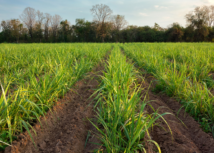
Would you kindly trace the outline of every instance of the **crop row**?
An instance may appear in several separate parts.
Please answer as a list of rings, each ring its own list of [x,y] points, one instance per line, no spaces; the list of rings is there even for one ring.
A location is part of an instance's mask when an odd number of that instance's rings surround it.
[[[135,43],[137,44],[127,44],[123,46],[124,52],[137,63],[137,65],[145,70],[149,73],[153,74],[157,81],[155,91],[162,91],[166,92],[169,96],[173,96],[177,98],[184,105],[185,109],[193,115],[201,124],[203,128],[206,132],[214,132],[214,98],[212,93],[213,89],[213,78],[210,76],[214,69],[214,60],[213,45],[208,43],[196,44],[164,44],[141,44]]]
[[[141,92],[142,88],[137,79],[139,77],[139,73],[135,70],[134,65],[128,62],[126,58],[122,53],[118,45],[115,45],[105,66],[105,70],[102,79],[102,83],[100,87],[97,91],[98,94],[97,99],[98,99],[97,104],[98,108],[97,112],[98,116],[98,123],[93,125],[98,129],[100,134],[99,136],[103,143],[106,152],[112,152],[116,153],[125,152],[129,152],[146,151],[146,142],[154,143],[157,147],[160,153],[161,152],[159,147],[157,143],[151,140],[149,132],[155,121],[162,116],[155,112],[151,114],[146,113],[146,109],[147,103],[145,99],[142,102],[141,97]]]
[[[53,44],[49,45],[49,44],[12,45],[2,44],[0,48],[0,87],[1,85],[0,99],[0,149],[2,149],[13,141],[19,133],[25,129],[29,131],[32,123],[42,115],[44,115],[46,111],[54,105],[58,98],[62,97],[71,87],[71,86],[103,58],[107,51],[111,49],[111,45],[93,44]]]

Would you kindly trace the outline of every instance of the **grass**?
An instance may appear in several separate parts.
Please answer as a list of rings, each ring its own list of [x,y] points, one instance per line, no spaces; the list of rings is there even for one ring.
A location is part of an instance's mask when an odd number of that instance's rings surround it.
[[[97,91],[97,112],[98,124],[92,123],[99,130],[99,137],[102,142],[102,149],[96,151],[115,152],[124,152],[129,153],[133,152],[146,151],[148,143],[152,143],[157,148],[157,152],[161,152],[160,148],[157,143],[150,138],[150,131],[153,126],[157,124],[156,120],[169,113],[158,114],[157,111],[152,114],[146,113],[146,107],[150,105],[146,98],[142,99],[141,94],[143,87],[136,79],[140,77],[140,73],[135,69],[134,65],[136,64],[154,76],[157,82],[155,92],[164,92],[168,95],[174,97],[180,101],[184,107],[197,121],[201,123],[201,127],[207,132],[214,132],[214,82],[213,78],[214,66],[214,46],[208,43],[132,43],[123,45],[113,44],[114,47],[105,66],[105,70],[102,77],[102,83],[100,87]],[[80,43],[74,44],[0,44],[0,131],[0,151],[11,144],[21,132],[33,130],[31,126],[53,106],[70,88],[99,62],[102,61],[108,50],[112,49],[112,44]],[[126,57],[131,58],[135,63],[128,61]],[[120,47],[123,48],[125,55],[122,54]]]
[[[105,71],[102,77],[102,84],[97,91],[98,95],[97,97],[98,101],[97,105],[98,107],[97,114],[98,122],[98,126],[94,125],[98,130],[100,139],[103,142],[104,152],[112,152],[117,153],[121,152],[128,153],[140,151],[146,152],[146,143],[150,142],[154,144],[158,148],[158,152],[161,152],[160,148],[157,143],[153,141],[150,137],[149,131],[154,124],[157,119],[168,113],[160,115],[156,112],[149,115],[146,111],[145,107],[146,107],[148,102],[141,100],[141,93],[142,87],[137,83],[137,79],[138,73],[134,68],[133,64],[126,62],[126,57],[122,54],[118,45],[115,45],[113,50],[110,55],[108,62],[105,66]]]
[[[80,44],[75,44],[14,44],[0,44],[0,87],[1,85],[0,99],[0,150],[3,150],[7,146],[11,144],[14,139],[16,139],[17,135],[25,130],[29,131],[32,127],[31,126],[40,116],[44,116],[47,111],[53,106],[58,99],[63,97],[63,96],[72,86],[76,81],[80,79],[98,63],[104,56],[108,50],[110,50],[112,45],[108,44],[105,45],[101,44]]]
[[[162,91],[166,93],[167,95],[176,97],[183,105],[188,112],[200,123],[205,132],[212,132],[214,136],[214,104],[213,89],[214,81],[211,75],[214,71],[214,54],[213,50],[214,48],[213,44],[209,43],[179,43],[175,44],[171,43],[143,43],[145,44],[137,43],[132,44],[126,44],[122,46],[127,56],[131,58],[141,67],[149,73],[153,74],[157,80],[157,85],[155,90],[158,92]]]

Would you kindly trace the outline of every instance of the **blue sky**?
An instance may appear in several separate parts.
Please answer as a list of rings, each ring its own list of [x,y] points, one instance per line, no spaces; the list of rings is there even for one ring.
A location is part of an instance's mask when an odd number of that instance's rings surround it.
[[[10,19],[19,18],[19,16],[23,11],[27,7],[31,7],[35,9],[52,15],[56,14],[60,15],[64,19],[68,19],[71,24],[75,24],[75,18],[84,18],[87,20],[91,21],[93,18],[90,11],[93,5],[98,4],[106,4],[112,9],[114,14],[124,15],[126,19],[130,25],[135,25],[142,26],[146,25],[153,26],[156,21],[161,27],[166,27],[174,22],[178,22],[184,26],[186,25],[185,19],[184,17],[189,11],[193,10],[196,6],[209,5],[214,5],[214,0],[104,0],[60,0],[0,0],[0,21]]]

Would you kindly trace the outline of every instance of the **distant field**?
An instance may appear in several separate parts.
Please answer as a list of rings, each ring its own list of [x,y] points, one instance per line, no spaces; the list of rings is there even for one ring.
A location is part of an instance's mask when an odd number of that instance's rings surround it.
[[[163,112],[159,115],[158,109],[147,114],[147,105],[150,101],[146,94],[142,94],[145,89],[154,94],[164,94],[169,97],[172,97],[182,104],[182,106],[200,125],[203,130],[211,135],[214,134],[214,45],[211,43],[127,43],[123,44],[99,43],[87,43],[65,44],[0,44],[0,128],[0,151],[17,139],[20,133],[27,130],[29,132],[36,120],[39,120],[41,116],[45,116],[46,112],[54,106],[58,100],[63,98],[68,91],[73,88],[76,82],[86,77],[87,72],[93,72],[93,68],[100,64],[103,68],[101,77],[101,83],[95,94],[96,94],[95,103],[98,121],[94,125],[100,134],[100,138],[106,152],[130,152],[138,150],[150,150],[145,140],[152,139],[148,133],[151,131],[153,125],[169,112]],[[144,84],[147,80],[146,75],[151,75],[152,81],[155,85],[150,88]],[[157,152],[165,148],[151,141],[157,148]],[[180,111],[172,113],[175,117]],[[88,134],[86,137],[85,147],[88,140]],[[170,130],[171,123],[166,127]],[[163,122],[167,125],[168,120]],[[173,126],[171,132],[173,135]],[[195,142],[196,146],[200,145]]]

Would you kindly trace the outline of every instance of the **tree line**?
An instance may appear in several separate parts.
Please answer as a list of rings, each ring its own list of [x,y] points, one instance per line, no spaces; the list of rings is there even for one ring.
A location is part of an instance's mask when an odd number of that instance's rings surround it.
[[[214,6],[207,6],[197,7],[192,11],[185,15],[185,18],[187,22],[187,26],[183,27],[178,23],[173,23],[167,28],[162,28],[156,22],[153,27],[147,26],[140,26],[128,25],[128,23],[123,15],[113,15],[113,11],[111,10],[109,6],[102,4],[99,4],[92,6],[91,10],[90,10],[93,16],[93,21],[88,21],[84,19],[76,19],[76,23],[72,26],[68,20],[62,20],[62,17],[58,15],[53,16],[49,14],[38,11],[30,7],[25,8],[21,15],[20,15],[19,19],[3,20],[0,26],[1,30],[0,35],[0,42],[19,42],[24,43],[41,42],[45,43],[46,42],[52,43],[53,42],[185,42],[191,42],[214,41]]]

